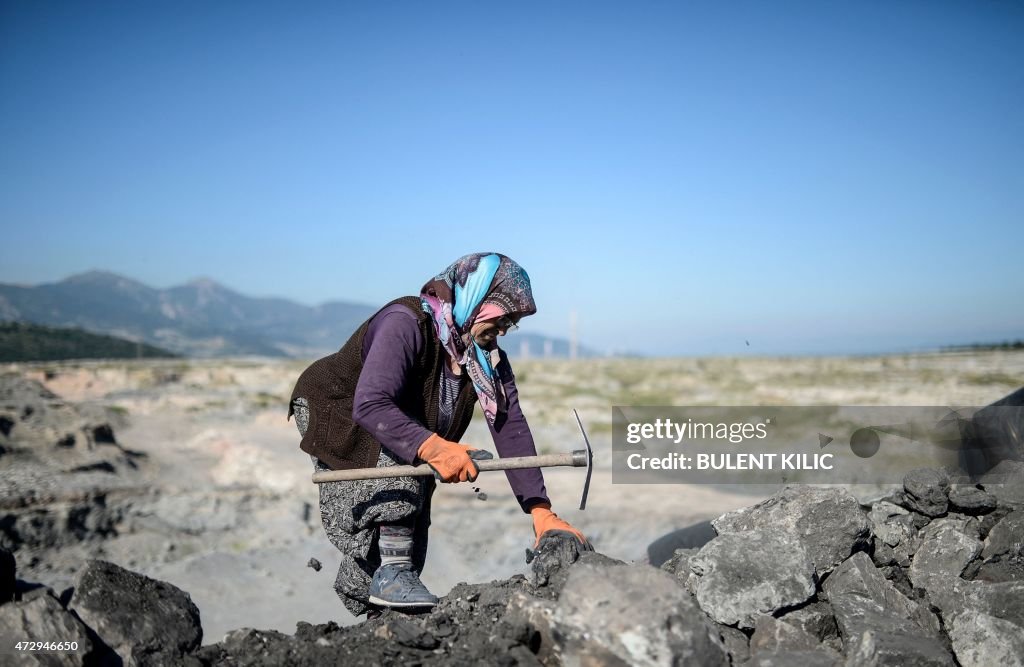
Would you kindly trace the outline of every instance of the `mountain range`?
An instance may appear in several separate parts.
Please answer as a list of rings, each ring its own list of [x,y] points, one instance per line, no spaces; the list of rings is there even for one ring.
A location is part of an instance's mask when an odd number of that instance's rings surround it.
[[[25,322],[58,327],[72,327],[152,344],[185,356],[206,357],[258,355],[312,358],[335,352],[358,326],[380,307],[337,300],[310,307],[282,298],[248,297],[204,277],[167,289],[152,288],[132,279],[107,271],[90,271],[53,283],[28,286],[0,283],[0,321]],[[511,357],[521,356],[524,351],[531,356],[568,357],[568,341],[518,331],[500,341]],[[594,356],[590,351],[580,347],[579,356]]]

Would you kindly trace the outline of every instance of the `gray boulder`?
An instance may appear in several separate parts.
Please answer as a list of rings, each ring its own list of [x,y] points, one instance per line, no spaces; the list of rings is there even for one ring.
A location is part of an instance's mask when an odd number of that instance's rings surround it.
[[[913,519],[909,511],[890,502],[881,501],[872,505],[868,516],[873,534],[883,543],[891,547],[906,543],[913,537],[914,533]]]
[[[28,601],[13,602],[0,606],[0,636],[5,642],[16,640],[49,642],[77,642],[78,650],[59,652],[16,652],[17,664],[32,665],[83,665],[92,657],[93,645],[85,625],[72,614],[67,612],[56,599],[48,595],[40,595]],[[4,653],[13,652],[13,646],[4,646]]]
[[[830,606],[825,602],[817,601],[786,613],[780,616],[780,620],[800,629],[821,641],[839,637],[834,614]]]
[[[950,489],[948,497],[950,505],[955,511],[965,514],[976,515],[986,514],[994,510],[998,504],[995,496],[975,486],[968,486],[956,485]]]
[[[698,553],[699,549],[694,548],[676,549],[676,550],[670,559],[661,565],[660,569],[674,576],[681,585],[685,584],[691,572],[689,567],[690,559]]]
[[[907,473],[904,477],[904,499],[909,508],[930,517],[941,516],[947,512],[949,503],[948,494],[950,483],[948,474],[940,470],[929,468],[918,468]]]
[[[76,578],[75,590],[69,605],[104,641],[127,665],[165,662],[199,649],[202,637],[199,611],[187,593],[168,583],[152,579],[102,560],[91,560]]]
[[[802,543],[819,577],[830,571],[854,551],[868,546],[869,523],[857,500],[846,489],[790,485],[761,503],[726,514],[711,522],[719,535],[755,530],[773,533],[784,532],[798,539]]]
[[[845,667],[887,667],[893,665],[904,667],[953,667],[955,663],[952,656],[937,640],[894,632],[869,630],[860,634],[853,643],[847,646]]]
[[[774,653],[796,651],[815,651],[822,648],[820,640],[803,629],[771,616],[761,616],[756,621],[753,634],[750,639],[750,651],[753,656],[763,652]],[[839,660],[839,655],[835,654],[835,659]]]
[[[970,534],[964,522],[955,519],[943,518],[934,521],[922,531],[922,542],[909,569],[910,580],[916,588],[928,589],[936,585],[944,585],[944,581],[950,577],[959,577],[969,563],[981,553],[983,543],[974,534]]]
[[[871,656],[886,654],[890,645],[898,645],[901,638],[907,640],[908,647],[938,643],[939,623],[929,610],[913,602],[896,589],[873,564],[865,553],[857,553],[835,570],[824,583],[823,588],[829,599],[848,657],[858,650],[863,650],[866,660]],[[865,639],[865,634],[871,634],[871,638]]]
[[[647,566],[630,566],[610,568],[581,563],[571,569],[552,618],[558,652],[566,664],[653,665],[697,664],[702,665],[728,665],[726,654],[709,627],[706,619],[689,594],[680,588],[669,574]]]
[[[873,504],[868,515],[873,537],[873,559],[878,566],[890,565],[909,566],[913,555],[920,543],[915,525],[915,514],[904,508],[888,501],[881,501]]]
[[[736,628],[719,624],[715,625],[719,639],[726,652],[731,664],[735,665],[743,663],[750,658],[749,638],[744,632]]]
[[[1014,666],[1019,667],[1024,666],[1024,629],[1014,623],[985,614],[960,614],[954,618],[948,629],[956,657],[962,667],[989,667],[995,665],[1006,667]]]
[[[802,667],[836,667],[842,664],[841,659],[833,652],[822,649],[816,650],[785,651],[770,653],[760,653],[754,656],[747,662],[743,663],[743,667],[791,667],[795,665]]]
[[[750,643],[751,660],[746,665],[782,666],[787,665],[832,665],[837,666],[842,664],[842,656],[803,630],[771,616],[762,616],[757,621]]]
[[[972,577],[966,577],[976,581],[997,583],[1001,582],[1024,581],[1024,556],[997,556],[990,561],[982,563]]]
[[[548,665],[561,663],[556,651],[552,624],[556,603],[552,601],[539,598],[518,590],[511,595],[507,607],[501,616],[503,623],[524,629],[525,643],[531,645],[531,649],[542,664]]]
[[[814,569],[809,556],[800,541],[790,533],[751,530],[746,532],[726,533],[712,540],[690,559],[690,567],[695,576],[693,589],[701,608],[719,623],[753,629],[756,617],[805,602],[815,594]]]
[[[1024,581],[996,582],[968,581],[950,576],[943,586],[934,586],[927,591],[927,596],[932,605],[939,610],[947,626],[960,614],[983,614],[1010,622],[1024,629]]]
[[[1004,517],[992,527],[984,543],[982,554],[985,558],[989,558],[1006,554],[1019,554],[1024,553],[1024,510],[1016,510]]]

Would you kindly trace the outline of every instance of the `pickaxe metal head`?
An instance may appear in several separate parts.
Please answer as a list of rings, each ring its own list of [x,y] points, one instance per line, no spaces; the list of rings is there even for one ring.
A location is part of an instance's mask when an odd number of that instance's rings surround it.
[[[580,429],[582,436],[586,446],[586,450],[575,450],[573,453],[574,459],[578,458],[585,458],[587,469],[579,510],[584,510],[586,505],[593,468],[593,452],[584,428],[577,411],[574,409],[573,411]],[[574,464],[582,467],[582,462]]]

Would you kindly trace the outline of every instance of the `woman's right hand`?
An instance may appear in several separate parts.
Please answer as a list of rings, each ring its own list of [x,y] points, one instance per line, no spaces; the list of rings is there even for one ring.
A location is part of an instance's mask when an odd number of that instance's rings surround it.
[[[436,478],[445,483],[475,481],[479,473],[479,469],[474,461],[494,458],[490,452],[448,441],[436,434],[432,434],[418,449],[418,456],[426,462],[434,472]]]

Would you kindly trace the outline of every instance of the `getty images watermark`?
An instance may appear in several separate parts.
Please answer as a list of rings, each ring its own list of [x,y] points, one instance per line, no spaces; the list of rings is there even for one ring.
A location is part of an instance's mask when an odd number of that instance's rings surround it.
[[[621,406],[613,407],[613,483],[705,483],[714,484],[851,483],[891,484],[900,482],[908,470],[920,467],[939,467],[965,478],[989,468],[1013,450],[1014,424],[1021,423],[1023,408],[998,406],[976,407],[754,406],[707,407]]]

